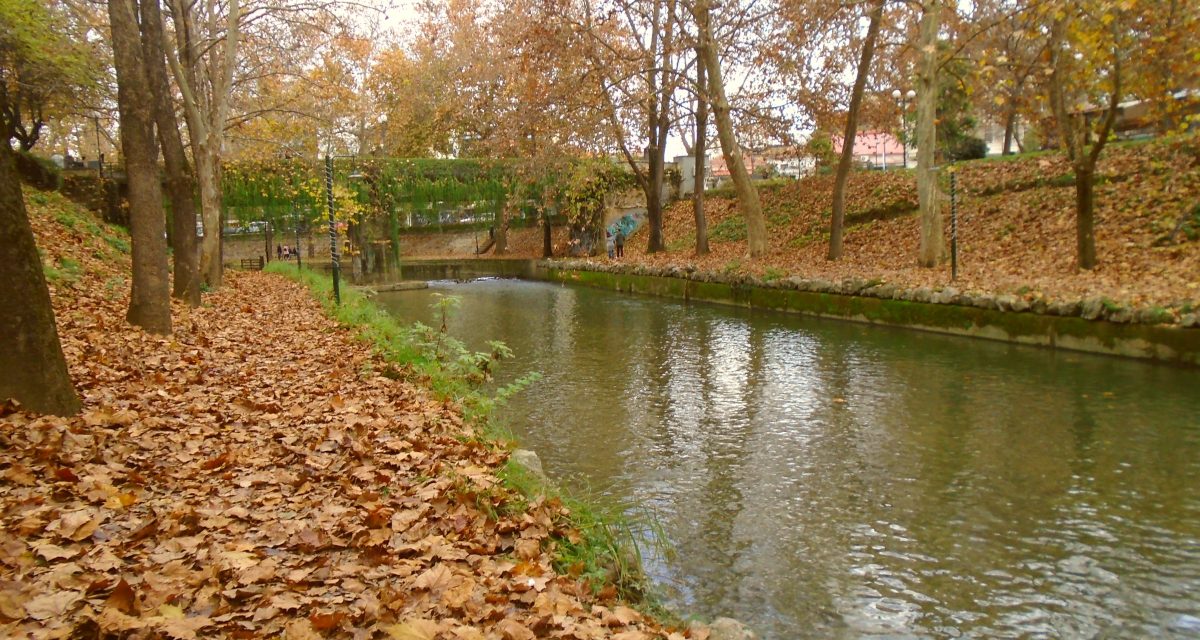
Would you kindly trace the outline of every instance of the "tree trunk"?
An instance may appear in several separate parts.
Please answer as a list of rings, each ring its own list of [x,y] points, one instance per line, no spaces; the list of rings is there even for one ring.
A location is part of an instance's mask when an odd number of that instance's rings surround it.
[[[856,137],[859,112],[875,46],[880,28],[883,0],[874,0],[870,8],[869,24],[852,92],[843,139],[842,148],[834,184],[829,243],[827,260],[839,260],[843,254],[843,235],[846,187],[852,163],[854,143]]]
[[[1066,19],[1060,17],[1051,24],[1049,49],[1051,66],[1050,89],[1050,103],[1058,126],[1060,143],[1072,163],[1075,174],[1077,223],[1076,232],[1078,270],[1089,270],[1095,267],[1097,260],[1094,239],[1094,177],[1099,158],[1108,141],[1119,107],[1122,90],[1122,59],[1119,53],[1115,54],[1106,74],[1112,85],[1100,129],[1097,133],[1096,142],[1089,147],[1086,139],[1090,131],[1083,116],[1069,113],[1066,77],[1073,73],[1065,47]]]
[[[697,107],[695,119],[696,128],[694,154],[695,159],[693,205],[696,228],[696,255],[701,256],[709,253],[707,238],[707,224],[704,208],[706,149],[708,110],[708,90],[705,69],[706,65],[702,63],[702,46],[697,48]]]
[[[644,186],[647,208],[648,234],[647,253],[654,253],[665,249],[662,231],[662,205],[661,196],[664,177],[665,153],[665,144],[668,122],[666,115],[670,100],[672,83],[667,75],[673,27],[673,0],[669,0],[665,18],[662,0],[655,0],[653,19],[654,29],[651,34],[650,55],[654,59],[647,69],[648,99],[647,155],[648,171],[647,180]],[[657,59],[661,42],[662,63]],[[663,74],[660,82],[660,67]]]
[[[151,333],[166,334],[171,333],[170,287],[166,254],[165,217],[162,205],[162,193],[156,161],[158,153],[154,133],[154,106],[138,28],[136,3],[131,0],[108,0],[112,38],[112,45],[118,85],[118,102],[122,149],[127,173],[132,247],[132,277],[131,298],[127,320]]]
[[[1086,158],[1083,163],[1076,163],[1075,170],[1075,180],[1077,223],[1077,256],[1078,268],[1082,270],[1090,270],[1096,266],[1096,254],[1094,238],[1094,166],[1085,166]]]
[[[928,268],[936,267],[944,257],[943,224],[940,203],[940,193],[937,182],[936,159],[936,108],[938,63],[937,40],[942,0],[925,0],[920,25],[920,49],[922,56],[918,78],[917,115],[917,176],[921,223],[920,232],[919,265]]]
[[[713,38],[709,16],[709,0],[697,0],[695,10],[699,30],[702,35],[704,64],[708,75],[709,95],[723,155],[731,174],[740,210],[747,224],[747,236],[749,256],[760,257],[766,253],[767,243],[765,224],[758,194],[742,161],[742,155],[734,132],[729,103],[725,91],[716,43]]]
[[[389,201],[388,218],[389,235],[391,258],[397,273],[400,274],[402,268],[400,265],[401,255],[399,225],[398,215],[396,209],[395,203]],[[300,249],[299,242],[297,242],[296,250],[299,255]]]
[[[507,231],[509,224],[509,211],[511,200],[507,200],[501,208],[500,213],[500,217],[493,229],[494,244],[493,255],[499,256],[504,255],[507,251]]]
[[[71,415],[79,411],[80,403],[71,381],[60,343],[48,289],[32,230],[23,202],[20,182],[10,144],[5,138],[0,144],[0,299],[9,302],[0,306],[0,331],[5,345],[0,350],[0,402],[10,398],[17,400],[26,410],[57,415]]]
[[[1010,155],[1012,152],[1012,146],[1014,139],[1016,119],[1016,109],[1015,105],[1011,105],[1005,120],[1005,135],[1002,155]]]
[[[543,207],[543,245],[542,252],[543,258],[549,258],[553,256],[552,237],[552,230],[550,216],[548,207]]]
[[[218,288],[222,285],[221,198],[219,180],[219,160],[202,145],[195,147],[194,155],[200,192],[202,222],[205,233],[201,243],[200,262],[200,275],[211,290]]]
[[[162,15],[157,0],[142,0],[142,24],[144,49],[155,105],[155,115],[164,161],[168,191],[172,212],[174,281],[172,295],[192,307],[199,307],[201,300],[196,230],[195,183],[187,158],[173,104],[165,59],[165,40]]]

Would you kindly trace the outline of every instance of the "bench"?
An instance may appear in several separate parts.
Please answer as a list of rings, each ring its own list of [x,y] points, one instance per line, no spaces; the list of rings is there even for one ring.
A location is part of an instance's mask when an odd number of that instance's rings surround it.
[[[260,256],[256,258],[244,258],[240,259],[240,270],[263,270],[265,265],[264,257]]]

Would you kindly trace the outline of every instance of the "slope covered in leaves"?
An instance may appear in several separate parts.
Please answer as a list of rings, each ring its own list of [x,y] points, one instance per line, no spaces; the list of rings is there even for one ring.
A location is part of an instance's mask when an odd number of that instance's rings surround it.
[[[267,273],[235,273],[196,310],[174,307],[175,335],[155,338],[126,325],[128,241],[120,231],[104,228],[54,194],[33,193],[29,199],[34,226],[52,281],[52,294],[72,378],[83,397],[84,410],[73,418],[35,416],[8,405],[0,408],[0,520],[6,534],[0,544],[0,636],[11,637],[454,638],[648,638],[668,635],[636,612],[551,569],[554,540],[575,538],[558,500],[526,500],[500,485],[494,472],[508,455],[478,436],[453,405],[433,400],[420,386],[381,375],[390,365],[322,313],[320,305],[300,285]]]
[[[1096,243],[1099,266],[1091,272],[1076,273],[1074,189],[1070,165],[1061,154],[1038,154],[965,163],[957,167],[959,276],[955,286],[961,289],[1068,300],[1099,297],[1134,306],[1158,305],[1184,307],[1200,299],[1200,139],[1195,135],[1144,143],[1109,146],[1101,157],[1096,195]],[[629,260],[656,266],[690,266],[713,272],[744,272],[759,276],[878,280],[902,286],[939,288],[951,284],[949,262],[937,269],[920,269],[916,264],[919,236],[915,179],[911,172],[854,172],[848,185],[845,257],[836,263],[825,260],[833,181],[833,175],[814,176],[760,193],[769,232],[769,255],[752,261],[745,256],[745,227],[731,198],[709,198],[706,208],[712,254],[698,259],[694,254],[695,224],[690,200],[673,204],[665,214],[664,231],[669,251],[647,256],[644,230],[632,238],[626,249]],[[948,179],[943,177],[942,188],[948,192]]]

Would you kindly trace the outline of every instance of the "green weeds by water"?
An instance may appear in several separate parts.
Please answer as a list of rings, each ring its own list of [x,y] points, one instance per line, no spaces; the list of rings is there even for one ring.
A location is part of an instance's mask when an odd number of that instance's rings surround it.
[[[341,305],[334,304],[330,277],[278,261],[270,263],[265,271],[280,274],[305,284],[335,320],[358,330],[358,336],[374,345],[389,363],[382,375],[424,383],[440,398],[456,401],[464,408],[464,416],[475,425],[485,446],[505,447],[514,439],[495,418],[495,408],[540,377],[536,372],[489,392],[483,386],[497,362],[512,355],[506,344],[489,341],[489,351],[473,352],[446,331],[448,320],[459,302],[452,296],[440,296],[433,306],[441,326],[432,328],[420,323],[405,326],[360,293],[347,287],[341,290]],[[665,555],[664,536],[654,518],[628,505],[619,505],[595,495],[580,497],[545,482],[511,460],[497,473],[509,496],[475,495],[476,504],[491,517],[521,513],[535,500],[559,500],[569,511],[567,527],[579,533],[554,536],[556,570],[588,582],[596,593],[611,587],[622,598],[663,621],[675,620],[650,592],[642,567],[638,542],[650,545]]]

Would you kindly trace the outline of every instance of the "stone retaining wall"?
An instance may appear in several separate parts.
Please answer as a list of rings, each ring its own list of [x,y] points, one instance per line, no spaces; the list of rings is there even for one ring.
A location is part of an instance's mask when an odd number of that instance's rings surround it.
[[[904,290],[891,285],[862,281],[831,282],[793,278],[764,283],[742,276],[723,276],[669,268],[660,273],[643,268],[578,261],[544,261],[537,263],[536,278],[656,296],[765,309],[1026,344],[1157,360],[1200,367],[1200,330],[1195,313],[1167,318],[1158,313],[1111,308],[1102,301],[1055,302],[1030,302],[1012,295],[965,294],[948,287],[938,291],[923,288]],[[1154,320],[1174,320],[1171,324]]]

